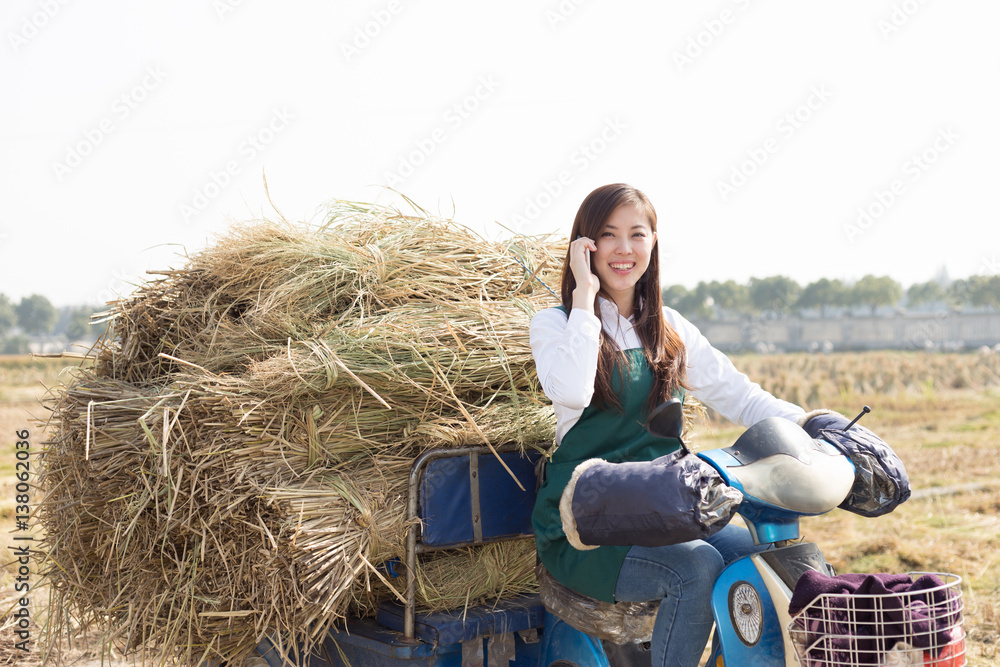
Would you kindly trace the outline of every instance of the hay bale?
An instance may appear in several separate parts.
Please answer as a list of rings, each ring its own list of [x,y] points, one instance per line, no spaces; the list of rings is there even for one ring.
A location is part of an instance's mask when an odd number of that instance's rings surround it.
[[[428,448],[483,443],[544,447],[554,434],[554,419],[535,377],[527,338],[530,315],[557,302],[543,283],[556,286],[565,245],[523,236],[504,242],[488,242],[450,220],[401,215],[394,210],[338,203],[319,228],[263,221],[239,227],[176,270],[165,271],[111,307],[109,334],[94,348],[95,370],[82,370],[50,400],[55,434],[47,444],[39,481],[47,496],[38,511],[45,531],[46,577],[52,589],[52,634],[97,626],[120,651],[150,651],[191,663],[209,659],[237,660],[270,632],[308,648],[347,613],[363,613],[404,588],[381,572],[380,563],[403,555],[406,477],[413,459]],[[528,541],[437,555],[417,573],[422,604],[433,609],[485,600],[533,587],[534,546]]]

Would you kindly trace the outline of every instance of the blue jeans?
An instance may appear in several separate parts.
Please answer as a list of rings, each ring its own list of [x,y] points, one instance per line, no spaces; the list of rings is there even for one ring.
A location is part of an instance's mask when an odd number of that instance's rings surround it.
[[[697,667],[713,626],[711,595],[714,584],[724,567],[741,557],[767,547],[754,545],[748,531],[740,526],[728,525],[708,539],[658,547],[632,546],[623,563],[616,582],[615,595],[617,601],[639,602],[662,598],[655,621],[651,645],[652,667]]]

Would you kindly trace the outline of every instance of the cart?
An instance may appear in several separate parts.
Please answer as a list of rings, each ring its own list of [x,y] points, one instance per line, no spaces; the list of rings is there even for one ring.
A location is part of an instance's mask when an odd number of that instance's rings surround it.
[[[497,665],[503,667],[534,667],[541,662],[539,636],[546,624],[546,612],[537,594],[503,600],[499,603],[426,614],[415,609],[415,580],[406,573],[413,572],[420,556],[429,552],[506,540],[533,539],[530,518],[535,498],[535,467],[542,454],[535,452],[522,453],[513,447],[501,448],[496,454],[486,446],[430,450],[416,459],[410,471],[407,519],[420,522],[408,532],[405,568],[389,562],[387,574],[405,579],[405,605],[391,600],[381,603],[374,618],[349,619],[343,627],[329,632],[318,651],[302,657],[297,667],[320,667],[396,665],[447,667],[469,665]],[[291,664],[283,661],[274,643],[267,639],[258,646],[255,662],[273,667]],[[589,650],[585,647],[565,647],[566,652]]]

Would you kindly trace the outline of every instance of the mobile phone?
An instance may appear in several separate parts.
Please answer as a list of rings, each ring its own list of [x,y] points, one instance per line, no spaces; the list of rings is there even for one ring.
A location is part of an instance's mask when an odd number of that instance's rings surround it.
[[[585,251],[588,267],[592,269],[591,261],[590,252],[589,248],[586,248]],[[583,238],[581,234],[578,234],[576,237],[577,240]]]

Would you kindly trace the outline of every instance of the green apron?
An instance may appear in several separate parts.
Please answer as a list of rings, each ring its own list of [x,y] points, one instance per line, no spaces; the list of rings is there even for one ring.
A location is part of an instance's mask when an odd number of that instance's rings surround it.
[[[612,375],[612,389],[619,398],[624,409],[621,414],[591,406],[585,408],[580,418],[565,435],[545,469],[545,480],[538,492],[532,518],[538,554],[546,569],[561,583],[582,594],[607,602],[614,602],[614,590],[620,568],[630,546],[603,546],[590,550],[578,550],[570,545],[563,532],[559,509],[560,498],[576,467],[587,459],[600,458],[610,462],[641,461],[652,460],[680,448],[679,440],[655,437],[645,430],[646,412],[645,404],[652,387],[653,376],[642,349],[637,348],[624,351],[630,362],[626,370],[624,388],[617,370]]]

